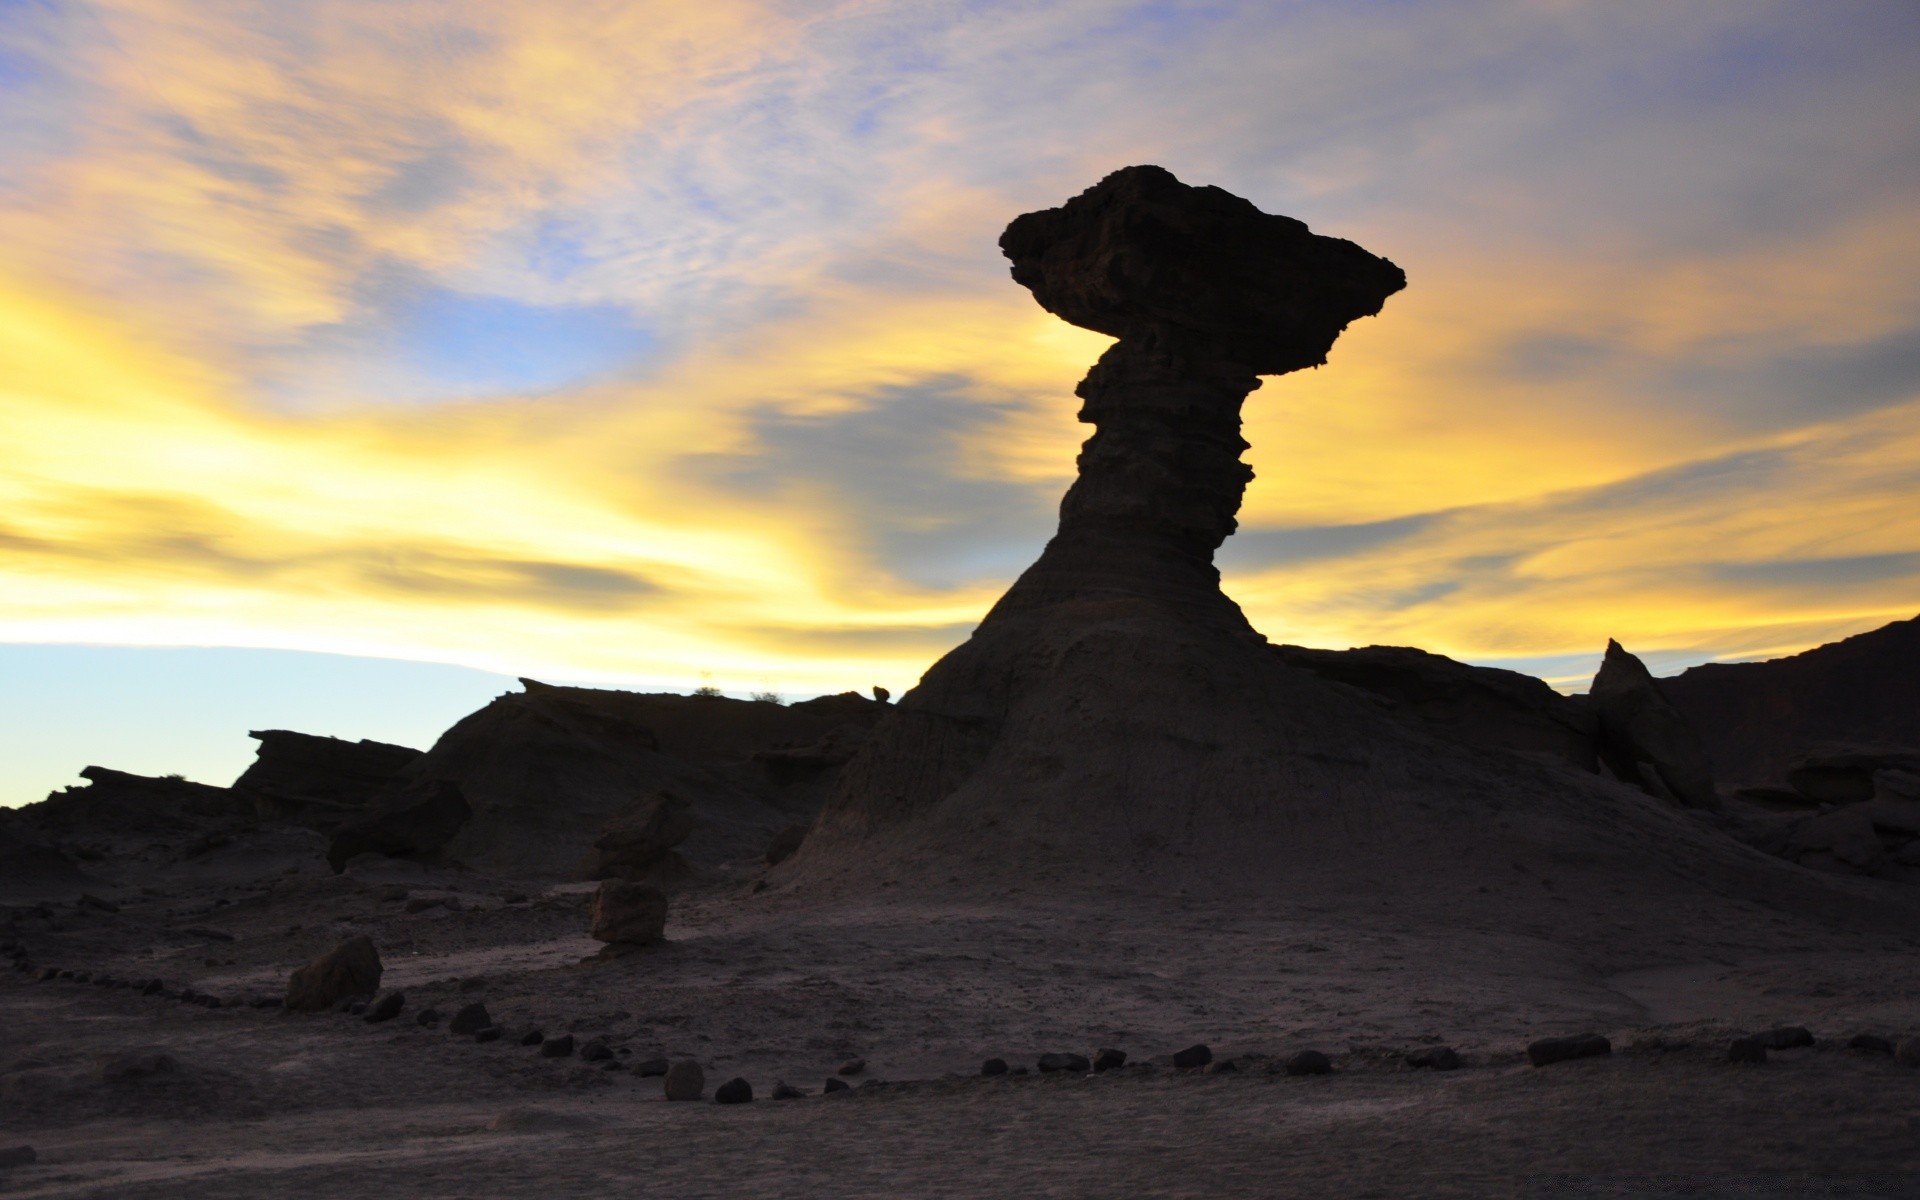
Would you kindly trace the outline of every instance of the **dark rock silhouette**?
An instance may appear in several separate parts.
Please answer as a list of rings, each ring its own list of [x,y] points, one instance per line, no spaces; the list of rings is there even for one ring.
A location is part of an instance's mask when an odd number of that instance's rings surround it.
[[[343,872],[349,860],[360,854],[373,853],[395,857],[430,857],[438,854],[467,823],[473,813],[458,785],[444,780],[430,780],[400,788],[381,799],[372,813],[335,831],[326,850],[329,864],[336,873]]]
[[[1529,1044],[1525,1052],[1532,1066],[1541,1067],[1581,1058],[1610,1055],[1612,1050],[1610,1040],[1598,1033],[1540,1039]]]
[[[378,990],[383,969],[379,954],[370,938],[360,935],[346,940],[291,974],[283,1006],[288,1012],[324,1012],[351,998],[371,998]]]
[[[173,777],[151,777],[90,765],[78,772],[89,784],[52,792],[45,801],[21,807],[19,814],[41,832],[59,837],[117,832],[163,835],[201,828],[209,822],[252,816],[252,798],[229,789]]]
[[[1592,771],[1598,770],[1596,719],[1582,698],[1561,695],[1539,679],[1513,671],[1469,665],[1417,648],[1376,646],[1339,651],[1280,645],[1272,650],[1285,663],[1311,671],[1323,678],[1370,693],[1393,715],[1450,742],[1544,756]]]
[[[252,794],[261,817],[296,819],[328,825],[360,814],[373,797],[393,782],[402,768],[421,754],[417,749],[367,740],[355,742],[285,730],[250,731],[249,736],[260,742],[255,762],[233,783],[234,789]]]
[[[664,791],[607,824],[594,841],[582,866],[582,878],[590,880],[620,879],[645,882],[657,875],[675,877],[685,874],[686,864],[671,852],[695,830],[688,803]]]
[[[1793,761],[1786,770],[1787,784],[1807,799],[1822,804],[1852,804],[1868,801],[1883,793],[1890,799],[1914,791],[1902,779],[1920,776],[1920,749],[1828,745]]]
[[[1764,662],[1701,665],[1660,682],[1664,693],[1697,729],[1722,786],[1736,788],[1778,785],[1793,762],[1827,743],[1920,748],[1920,616],[1784,658]]]
[[[47,842],[39,830],[11,809],[0,809],[0,899],[64,897],[77,892],[91,882],[88,878],[62,851]]]
[[[1640,660],[1611,639],[1587,698],[1598,723],[1600,755],[1617,777],[1677,803],[1693,808],[1714,809],[1720,807],[1711,764],[1689,720],[1668,701],[1661,687]]]
[[[974,630],[886,711],[840,776],[800,849],[773,871],[797,889],[865,891],[882,885],[968,886],[990,877],[1061,890],[1140,887],[1272,896],[1322,896],[1357,889],[1459,914],[1498,907],[1485,882],[1523,860],[1550,863],[1557,894],[1615,895],[1620,878],[1636,880],[1631,899],[1606,903],[1651,915],[1722,893],[1858,911],[1829,884],[1759,855],[1710,823],[1590,771],[1581,702],[1558,700],[1517,680],[1390,651],[1343,660],[1271,647],[1220,588],[1211,553],[1231,531],[1249,470],[1240,460],[1239,407],[1261,375],[1319,365],[1350,320],[1377,312],[1405,280],[1392,263],[1211,188],[1190,188],[1156,167],[1120,170],[1062,207],[1017,218],[1002,239],[1016,275],[1050,311],[1118,338],[1080,384],[1081,419],[1094,425],[1053,539]],[[1676,777],[1681,795],[1702,799],[1691,778]],[[1422,713],[1422,688],[1445,701]]]
[[[691,827],[679,850],[698,863],[758,856],[777,830],[811,816],[839,767],[827,764],[801,778],[777,777],[754,756],[772,747],[814,744],[841,726],[871,724],[888,708],[850,693],[783,706],[713,697],[646,694],[550,685],[524,679],[525,692],[506,694],[452,726],[428,751],[407,765],[373,817],[341,830],[337,844],[351,835],[359,848],[461,861],[478,867],[558,878],[576,877],[594,843],[636,816],[635,801],[668,792],[686,803],[682,814]],[[443,826],[455,814],[450,803],[427,814],[410,808],[435,798],[434,787],[453,787],[471,813],[449,832]],[[411,826],[430,816],[433,845],[413,839],[411,849],[387,850],[372,842],[391,833],[394,844],[408,844]],[[584,865],[597,873],[605,866],[603,849]],[[338,863],[349,846],[340,843],[330,856]],[[632,856],[615,846],[615,858]]]
[[[661,940],[669,902],[664,892],[650,885],[619,880],[606,880],[596,890],[591,909],[591,934],[596,940],[613,944],[643,945]]]
[[[1347,241],[1313,235],[1302,222],[1269,214],[1217,187],[1188,187],[1162,168],[1143,166],[1119,170],[1063,206],[1018,217],[1000,238],[1015,280],[1030,289],[1042,306],[1074,324],[1118,337],[1076,390],[1085,403],[1079,416],[1097,429],[1080,454],[1078,478],[1063,500],[1059,532],[987,619],[1073,600],[1146,597],[1200,606],[1226,625],[1245,627],[1237,608],[1220,595],[1212,554],[1236,527],[1235,516],[1252,471],[1241,461],[1240,408],[1262,376],[1322,365],[1335,339],[1354,319],[1375,314],[1406,283],[1401,269]]]

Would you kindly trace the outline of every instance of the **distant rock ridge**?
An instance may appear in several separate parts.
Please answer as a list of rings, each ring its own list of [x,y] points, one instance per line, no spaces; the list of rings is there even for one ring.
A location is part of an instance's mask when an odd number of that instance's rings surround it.
[[[1611,638],[1588,695],[1588,703],[1597,720],[1600,755],[1617,777],[1681,805],[1701,809],[1718,809],[1719,803],[1711,763],[1691,722],[1673,704],[1641,661]]]
[[[1664,692],[1697,730],[1723,787],[1755,787],[1781,784],[1794,761],[1830,743],[1920,747],[1920,616],[1782,658],[1753,663],[1714,663],[1694,667],[1660,682]]]

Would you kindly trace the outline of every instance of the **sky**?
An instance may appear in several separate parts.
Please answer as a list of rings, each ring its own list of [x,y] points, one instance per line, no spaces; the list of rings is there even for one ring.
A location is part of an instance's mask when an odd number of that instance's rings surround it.
[[[880,684],[899,692],[970,629],[1048,537],[1082,437],[1071,389],[1109,340],[1055,320],[1009,279],[995,240],[1015,214],[1058,204],[1120,166],[1151,161],[1394,259],[1409,287],[1344,335],[1324,368],[1269,380],[1245,406],[1254,484],[1221,560],[1227,589],[1274,642],[1413,645],[1582,688],[1611,636],[1656,668],[1785,654],[1920,612],[1920,36],[1911,0],[1637,2],[734,0],[0,0],[0,805],[33,801],[89,763],[227,783],[252,756],[247,729],[278,727],[420,744],[521,676],[626,687],[803,696]]]

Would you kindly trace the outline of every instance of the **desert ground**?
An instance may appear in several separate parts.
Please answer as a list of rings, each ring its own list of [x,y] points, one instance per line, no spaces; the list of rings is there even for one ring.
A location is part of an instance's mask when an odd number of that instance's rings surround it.
[[[1486,914],[1505,930],[1479,929],[1399,901],[1334,896],[1321,905],[1140,894],[1116,885],[1075,896],[886,887],[884,899],[798,900],[751,888],[755,865],[680,896],[663,942],[608,959],[584,932],[588,884],[544,886],[398,862],[331,875],[312,846],[215,863],[226,883],[155,882],[117,911],[53,904],[37,957],[115,979],[154,979],[237,1003],[215,1009],[137,990],[7,972],[0,993],[0,1086],[7,1144],[32,1144],[38,1160],[0,1176],[9,1195],[57,1197],[403,1195],[432,1197],[763,1194],[916,1195],[1915,1195],[1920,1179],[1920,1071],[1846,1046],[1853,1034],[1910,1031],[1920,984],[1916,938],[1847,932],[1752,905],[1731,919],[1642,928],[1643,953],[1596,964],[1589,913],[1566,914],[1540,864],[1516,863]],[[375,939],[406,1008],[390,1022],[246,1006],[283,992],[289,967],[357,931]],[[699,1061],[710,1087],[738,1075],[753,1084],[752,1104],[674,1103],[633,1065],[660,1056]],[[1121,1069],[981,1077],[987,1057],[1031,1068],[1042,1052],[1127,1051]],[[1816,1040],[1755,1066],[1726,1061],[1731,1037],[1783,1025],[1804,1025]],[[1534,1068],[1523,1052],[1533,1038],[1588,1031],[1609,1037],[1613,1054]],[[415,1022],[478,1000],[508,1036],[486,1044]],[[614,1057],[595,1064],[517,1044],[524,1029],[605,1041]],[[1446,1073],[1407,1066],[1407,1052],[1452,1045],[1465,1065]],[[1237,1071],[1175,1070],[1169,1055],[1196,1042]],[[1332,1074],[1293,1077],[1278,1068],[1303,1048],[1327,1053]],[[767,1100],[777,1081],[805,1090],[803,1099]],[[823,1096],[829,1077],[855,1086]]]

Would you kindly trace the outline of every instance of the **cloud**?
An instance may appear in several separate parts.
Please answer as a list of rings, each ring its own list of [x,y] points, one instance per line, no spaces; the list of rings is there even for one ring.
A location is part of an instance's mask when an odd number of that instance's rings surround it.
[[[1045,537],[1081,437],[1070,389],[1107,341],[1047,317],[1008,279],[994,239],[1014,213],[1057,203],[1119,165],[1154,160],[1394,257],[1411,287],[1347,333],[1326,368],[1269,381],[1246,406],[1255,480],[1225,561],[1231,586],[1265,631],[1289,640],[1418,642],[1465,657],[1568,663],[1614,633],[1663,653],[1746,653],[1920,608],[1912,573],[1920,266],[1917,23],[1907,5],[1868,2],[1839,22],[1782,1],[1728,8],[1498,0],[1459,6],[1067,2],[601,4],[101,0],[23,9],[0,30],[0,232],[13,252],[0,287],[0,637],[281,646],[444,659],[511,673],[832,688],[908,679],[974,622]]]

